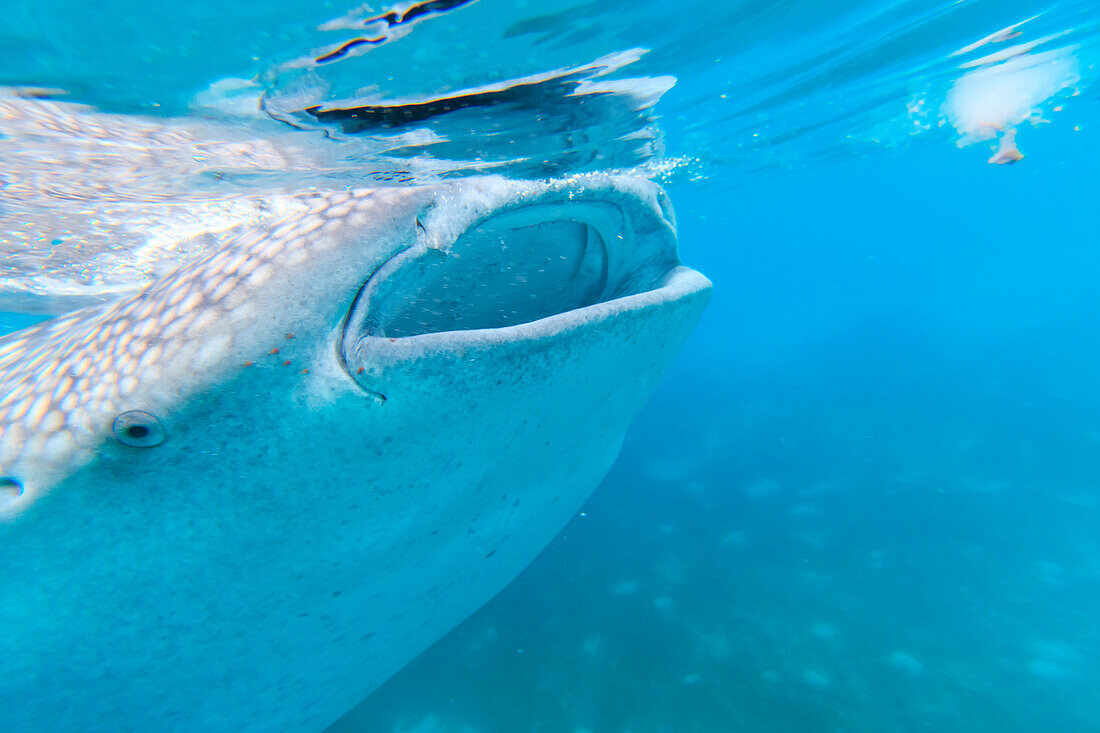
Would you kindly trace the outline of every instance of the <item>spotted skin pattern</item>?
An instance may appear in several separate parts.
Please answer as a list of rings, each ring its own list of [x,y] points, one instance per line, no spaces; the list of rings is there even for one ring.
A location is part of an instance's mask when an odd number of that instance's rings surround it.
[[[229,238],[223,248],[155,282],[139,294],[114,303],[83,309],[0,339],[0,476],[22,483],[22,493],[6,506],[0,498],[0,517],[18,511],[59,478],[90,459],[96,448],[111,437],[111,424],[119,413],[137,409],[159,414],[224,376],[225,369],[243,369],[247,361],[267,352],[304,313],[288,307],[277,323],[270,308],[262,308],[265,288],[286,294],[287,288],[309,296],[307,282],[316,282],[319,268],[328,268],[327,277],[333,287],[350,286],[368,274],[347,265],[356,258],[334,252],[377,217],[379,209],[400,211],[402,202],[423,198],[419,189],[333,192],[304,196],[305,213],[263,230],[247,230]]]

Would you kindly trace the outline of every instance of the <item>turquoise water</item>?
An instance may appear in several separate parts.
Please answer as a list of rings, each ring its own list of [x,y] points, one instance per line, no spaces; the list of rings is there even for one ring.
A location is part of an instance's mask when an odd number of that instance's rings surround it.
[[[1100,333],[1096,310],[1095,163],[1100,146],[1094,79],[1096,11],[1087,3],[967,2],[507,3],[484,0],[431,19],[361,56],[303,70],[293,64],[357,34],[316,27],[355,8],[334,3],[211,4],[15,2],[0,25],[0,84],[58,87],[104,111],[162,116],[194,113],[194,96],[222,78],[253,79],[270,99],[338,100],[370,93],[393,99],[471,87],[587,63],[637,46],[650,51],[610,77],[678,77],[646,118],[573,119],[566,127],[610,146],[627,128],[658,126],[663,154],[647,159],[677,205],[682,259],[715,281],[715,299],[676,365],[631,431],[617,465],[582,512],[511,586],[347,715],[333,731],[661,731],[1100,730],[1100,385]],[[602,166],[589,144],[528,123],[514,104],[490,113],[504,137],[475,136],[471,120],[437,123],[453,144],[416,150],[448,160],[449,176],[474,159],[499,161],[514,176]],[[977,94],[974,114],[1013,120],[1023,161],[990,166],[995,139],[969,144],[945,107],[966,60],[1066,32],[1036,47],[1041,75],[1015,76],[993,103]],[[1038,14],[1019,33],[958,56],[952,52]],[[633,164],[649,155],[616,146],[615,164]],[[1020,105],[1042,111],[1043,121],[1014,119]]]

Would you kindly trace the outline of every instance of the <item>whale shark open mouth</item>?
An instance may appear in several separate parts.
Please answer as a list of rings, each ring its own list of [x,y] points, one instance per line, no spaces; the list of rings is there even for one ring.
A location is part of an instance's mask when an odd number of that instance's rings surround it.
[[[354,380],[368,393],[385,400],[384,393],[368,367],[379,350],[391,351],[396,340],[417,339],[439,346],[485,330],[505,331],[522,326],[529,338],[542,327],[549,328],[592,318],[591,307],[658,290],[667,285],[678,264],[670,209],[661,206],[661,220],[642,221],[611,201],[571,201],[565,198],[553,202],[542,201],[503,210],[478,220],[449,242],[441,242],[418,221],[419,240],[390,259],[367,279],[346,319],[340,346],[340,359]]]

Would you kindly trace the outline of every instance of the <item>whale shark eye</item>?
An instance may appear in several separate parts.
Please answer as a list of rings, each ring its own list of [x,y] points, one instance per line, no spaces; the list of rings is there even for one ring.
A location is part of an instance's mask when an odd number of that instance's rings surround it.
[[[23,484],[19,480],[9,476],[0,476],[0,498],[6,497],[15,498],[21,496],[24,489]]]
[[[135,410],[120,413],[114,421],[112,427],[113,434],[119,442],[132,447],[153,447],[163,442],[166,436],[165,432],[158,419],[148,412]]]

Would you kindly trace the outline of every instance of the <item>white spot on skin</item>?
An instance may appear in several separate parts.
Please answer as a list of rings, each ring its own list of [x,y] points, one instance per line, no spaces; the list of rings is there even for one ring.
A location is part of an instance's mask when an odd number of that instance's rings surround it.
[[[244,288],[238,288],[230,293],[227,297],[222,300],[221,304],[224,309],[231,310],[235,309],[243,305],[247,300],[249,296],[248,290]],[[258,274],[263,268],[261,267],[250,277],[254,282]]]
[[[223,281],[216,286],[214,290],[210,292],[210,297],[212,300],[219,301],[223,300],[230,292],[238,281],[232,277],[226,277]],[[252,278],[255,278],[255,274],[253,274]]]
[[[60,462],[70,454],[75,446],[74,440],[68,431],[56,432],[50,436],[43,447],[43,458],[52,462]]]
[[[71,412],[77,407],[78,401],[76,394],[69,392],[62,397],[60,401],[60,407],[65,412]]]
[[[125,353],[134,337],[133,333],[128,332],[121,335],[116,341],[113,347],[113,352],[116,354],[121,354]]]
[[[19,455],[26,438],[26,430],[20,422],[14,421],[9,422],[3,433],[0,443],[0,455],[3,459],[5,464],[14,459],[14,457]]]
[[[254,287],[262,284],[270,278],[274,271],[273,266],[269,263],[265,263],[254,271],[249,278],[249,284]]]
[[[78,374],[86,374],[90,372],[92,368],[92,358],[89,354],[80,358],[75,365],[75,369]]]
[[[157,345],[147,346],[142,353],[138,360],[138,366],[143,369],[147,367],[160,357],[162,350],[162,346],[158,344]]]
[[[184,315],[175,319],[168,324],[160,335],[163,338],[170,341],[181,336],[190,326],[193,316],[189,315]]]
[[[121,373],[131,375],[136,372],[136,365],[137,363],[135,357],[129,353],[125,353],[114,359],[115,368]]]
[[[203,299],[202,295],[196,292],[189,295],[185,300],[180,303],[180,307],[181,311],[189,311],[193,310],[200,305]]]
[[[349,202],[330,207],[326,213],[327,216],[334,219],[339,219],[345,217],[352,209],[355,202]]]
[[[196,314],[190,329],[192,333],[198,334],[206,332],[209,327],[213,325],[217,316],[216,310],[209,308]]]
[[[247,301],[227,312],[232,321],[239,323],[249,320],[255,313],[255,308]]]
[[[236,274],[239,270],[248,260],[253,255],[249,252],[245,252],[237,256],[225,265],[225,269],[231,273]]]
[[[896,669],[914,675],[921,674],[924,670],[924,664],[911,655],[903,651],[898,650],[890,654],[887,660],[890,665]]]
[[[65,423],[63,415],[60,411],[53,410],[43,418],[39,427],[42,431],[49,432],[55,432],[61,429]]]
[[[51,401],[48,395],[40,395],[30,407],[26,414],[26,420],[29,424],[37,426],[41,424],[47,412],[50,408]]]
[[[238,271],[238,276],[245,277],[252,273],[262,262],[261,258],[255,257],[248,260]]]
[[[312,216],[301,221],[295,231],[297,236],[303,236],[319,229],[324,223],[324,219],[319,216]]]
[[[7,406],[30,397],[32,389],[32,385],[28,382],[24,382],[14,389],[11,393],[0,400],[0,406]]]
[[[27,456],[40,456],[43,452],[47,440],[49,436],[41,433],[37,433],[30,436],[23,446],[22,455]]]
[[[210,339],[205,343],[200,346],[191,363],[195,369],[204,371],[212,368],[226,355],[229,349],[230,341],[229,336],[217,336]]]
[[[285,262],[288,265],[294,266],[306,261],[308,257],[309,253],[305,248],[297,248],[286,255]]]

